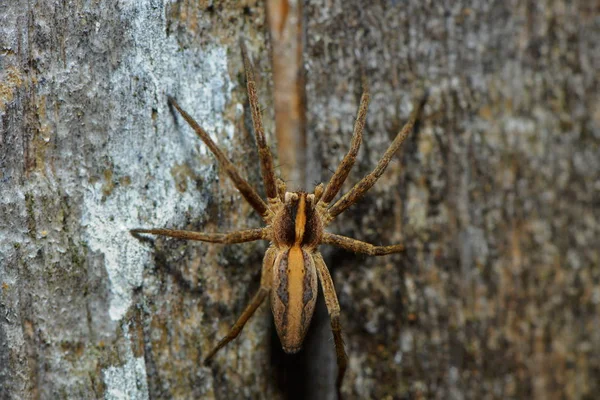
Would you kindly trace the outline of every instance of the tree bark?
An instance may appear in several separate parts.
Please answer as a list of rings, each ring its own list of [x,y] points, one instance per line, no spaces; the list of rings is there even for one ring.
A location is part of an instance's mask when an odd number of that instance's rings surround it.
[[[260,226],[260,220],[245,203],[200,141],[167,104],[167,94],[175,97],[204,127],[237,164],[254,186],[261,186],[256,152],[248,122],[239,37],[243,36],[262,69],[268,64],[262,6],[245,7],[235,1],[213,5],[190,2],[134,1],[83,2],[17,1],[2,4],[2,175],[1,242],[0,398],[278,398],[269,360],[269,322],[266,306],[247,325],[241,337],[220,353],[211,367],[203,366],[202,359],[235,320],[257,287],[264,243],[233,246],[211,245],[153,238],[144,242],[133,238],[127,230],[137,227],[167,227],[213,232]]]
[[[409,114],[416,88],[425,87],[431,93],[418,127],[372,190],[333,224],[330,231],[378,244],[406,243],[405,254],[369,258],[323,247],[340,300],[349,367],[342,391],[349,398],[554,398],[587,399],[600,389],[600,209],[600,31],[598,7],[589,1],[485,2],[311,1],[304,6],[308,152],[307,179],[326,182],[347,150],[365,73],[372,95],[363,148],[342,192],[371,170]],[[134,1],[68,2],[17,0],[0,4],[0,398],[312,398],[334,398],[335,359],[326,311],[318,313],[302,354],[281,364],[267,306],[263,305],[236,340],[220,351],[210,367],[201,360],[228,330],[257,289],[264,243],[223,246],[158,238],[134,239],[127,230],[138,227],[165,227],[212,232],[258,227],[261,223],[183,120],[167,106],[166,95],[172,95],[213,137],[263,195],[246,94],[238,38],[243,37],[255,64],[267,134],[275,149],[269,42],[263,2]]]
[[[343,391],[351,398],[439,398],[444,399],[521,398],[593,398],[600,388],[600,365],[596,355],[600,350],[600,224],[600,103],[598,79],[600,31],[598,6],[587,1],[381,2],[311,2],[307,9],[307,87],[309,132],[320,138],[324,181],[346,151],[360,94],[361,67],[366,70],[372,96],[363,149],[346,188],[370,171],[408,114],[413,89],[421,84],[431,91],[420,126],[371,192],[330,230],[380,244],[390,244],[403,239],[408,248],[404,254],[378,258],[357,256],[333,249],[328,261],[335,269],[334,279],[340,300],[350,365]]]

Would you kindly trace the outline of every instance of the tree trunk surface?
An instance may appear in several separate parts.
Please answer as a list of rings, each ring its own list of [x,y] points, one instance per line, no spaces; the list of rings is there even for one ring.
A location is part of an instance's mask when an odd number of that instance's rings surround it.
[[[406,243],[405,253],[373,258],[322,246],[338,295],[349,366],[341,392],[349,399],[593,399],[600,391],[600,10],[592,1],[321,1],[304,5],[307,148],[306,176],[313,182],[327,181],[348,149],[364,74],[372,96],[361,152],[342,192],[370,172],[408,116],[418,87],[430,93],[420,122],[372,191],[332,224],[329,231],[377,244]],[[266,131],[275,150],[270,50],[263,2],[128,0],[98,2],[11,0],[0,5],[0,399],[179,399],[334,399],[335,359],[327,312],[320,307],[301,354],[282,356],[266,304],[261,307],[236,339],[218,353],[211,365],[204,366],[203,358],[237,319],[258,287],[264,244],[218,245],[152,237],[136,240],[128,231],[137,227],[165,227],[210,232],[224,232],[261,226],[261,220],[243,200],[209,152],[166,101],[170,94],[206,129],[260,193],[264,194],[252,130],[238,39],[243,36],[255,65]],[[301,189],[299,182],[287,182],[290,189]]]

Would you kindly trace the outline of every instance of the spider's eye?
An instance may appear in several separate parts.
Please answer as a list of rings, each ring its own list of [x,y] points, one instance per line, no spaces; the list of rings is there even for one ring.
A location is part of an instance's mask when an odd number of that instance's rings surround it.
[[[293,192],[286,192],[284,198],[284,202],[287,204],[289,204],[293,202],[297,202],[298,198],[299,198],[297,193]]]

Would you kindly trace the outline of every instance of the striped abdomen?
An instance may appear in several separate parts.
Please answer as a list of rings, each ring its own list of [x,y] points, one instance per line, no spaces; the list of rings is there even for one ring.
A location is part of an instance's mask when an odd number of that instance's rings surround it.
[[[286,251],[281,252],[275,261],[273,272],[273,284],[271,294],[271,305],[277,332],[281,341],[284,351],[288,353],[294,353],[300,350],[314,311],[317,295],[317,275],[312,256],[297,244]]]

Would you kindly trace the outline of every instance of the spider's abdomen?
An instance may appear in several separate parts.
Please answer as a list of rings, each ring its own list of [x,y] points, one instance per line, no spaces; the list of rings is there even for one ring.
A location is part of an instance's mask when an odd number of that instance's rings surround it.
[[[273,269],[273,284],[271,292],[271,306],[278,335],[285,353],[296,353],[300,349],[309,326],[314,310],[317,297],[317,275],[313,259],[309,253],[298,246],[293,246],[288,250],[280,253],[275,261]]]

